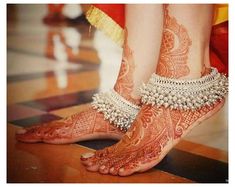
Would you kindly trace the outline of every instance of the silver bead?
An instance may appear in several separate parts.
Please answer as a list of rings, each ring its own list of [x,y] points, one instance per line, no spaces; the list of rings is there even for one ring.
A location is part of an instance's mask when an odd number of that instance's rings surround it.
[[[211,68],[211,73],[201,78],[193,80],[179,80],[175,81],[174,79],[170,79],[154,74],[151,77],[149,81],[146,85],[144,89],[148,90],[152,93],[145,98],[145,94],[142,95],[142,99],[145,103],[149,103],[157,105],[158,107],[162,106],[167,107],[186,110],[199,108],[206,105],[206,103],[213,104],[217,100],[223,98],[228,91],[228,83],[227,78],[220,74],[218,72],[215,68]]]

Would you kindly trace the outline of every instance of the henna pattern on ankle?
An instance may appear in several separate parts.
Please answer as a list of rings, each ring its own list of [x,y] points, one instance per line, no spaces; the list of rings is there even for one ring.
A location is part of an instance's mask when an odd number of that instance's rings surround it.
[[[163,31],[163,35],[160,53],[159,62],[157,66],[157,71],[156,71],[158,75],[164,76],[172,78],[178,78],[186,76],[190,73],[190,70],[187,64],[189,49],[192,43],[190,38],[189,37],[187,30],[184,26],[179,24],[175,18],[169,15],[168,6],[169,5],[164,5],[164,18]]]
[[[126,27],[125,29],[125,38],[123,46],[123,55],[122,59],[121,66],[118,77],[116,83],[114,87],[114,90],[120,94],[123,97],[129,101],[138,105],[139,103],[140,105],[140,100],[138,99],[134,99],[131,95],[133,91],[134,86],[134,82],[133,77],[135,66],[133,54],[133,52],[128,45],[128,38],[127,40],[128,34]]]
[[[210,74],[211,70],[211,68],[210,67],[206,67],[204,63],[203,66],[201,73],[201,77],[206,75]]]

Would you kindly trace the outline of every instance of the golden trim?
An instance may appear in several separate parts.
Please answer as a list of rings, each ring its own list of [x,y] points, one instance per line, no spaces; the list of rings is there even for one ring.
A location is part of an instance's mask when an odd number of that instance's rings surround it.
[[[216,25],[226,21],[228,21],[228,4],[216,4],[215,7],[214,12],[214,16],[213,25]]]
[[[115,42],[119,45],[122,46],[124,41],[124,31],[122,27],[118,24],[111,18],[108,15],[98,8],[94,7],[96,6],[91,5],[91,6],[87,12],[86,13],[86,17],[89,22],[98,29],[103,30],[106,35],[108,36]]]

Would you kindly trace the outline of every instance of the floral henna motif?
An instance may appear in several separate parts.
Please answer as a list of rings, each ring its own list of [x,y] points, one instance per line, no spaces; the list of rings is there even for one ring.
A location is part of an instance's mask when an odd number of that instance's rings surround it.
[[[136,120],[133,125],[132,129],[130,129],[123,138],[118,144],[123,144],[121,145],[125,147],[125,149],[129,149],[133,151],[135,150],[136,152],[136,146],[143,148],[142,151],[146,150],[150,150],[150,147],[147,145],[152,145],[154,144],[156,146],[160,145],[160,147],[164,147],[166,138],[163,140],[162,138],[165,133],[169,134],[172,131],[169,131],[169,125],[166,112],[165,109],[147,105],[142,107],[140,114],[140,115],[136,117],[141,120]],[[123,142],[121,141],[126,142],[128,143],[124,146]],[[123,141],[126,137],[129,141]],[[135,141],[138,140],[138,144],[133,142],[137,142]],[[157,140],[157,144],[153,143],[151,142],[156,142]],[[138,151],[138,155],[142,153]],[[146,117],[145,114],[149,114]],[[157,121],[158,123],[155,122]]]
[[[158,113],[162,112],[158,110],[153,110],[151,106],[149,105],[145,105],[147,106],[143,106],[142,111],[140,114],[140,117],[139,117],[142,123],[144,128],[147,128],[147,126],[152,124],[155,121],[152,121],[154,118],[155,117],[159,114]]]
[[[169,15],[168,9],[168,5],[164,5],[164,16],[163,33],[163,37],[161,46],[159,62],[157,66],[157,74],[168,77],[173,78],[178,78],[186,76],[190,73],[189,67],[187,65],[188,56],[190,44],[192,43],[188,35],[188,33],[186,29],[183,25],[178,24],[175,18],[170,16]]]
[[[156,126],[155,123],[152,123],[150,128],[150,124],[146,125],[145,123],[149,123],[149,120],[141,119],[143,120],[136,120],[133,125],[131,129],[126,133],[121,141],[114,146],[110,147],[109,151],[105,151],[105,156],[107,160],[107,156],[109,161],[107,161],[105,165],[107,169],[107,167],[114,168],[112,173],[115,174],[122,167],[131,169],[139,163],[143,163],[148,162],[155,159],[159,156],[162,150],[165,146],[171,139],[171,137],[166,117],[165,117],[165,113],[164,109],[151,106],[144,106],[143,114],[148,114],[147,118],[150,118],[150,121],[153,122],[161,118],[165,119],[165,121],[161,120],[160,119],[160,123],[163,122],[163,124],[158,125],[162,128],[155,127],[155,129],[159,129],[159,131],[155,131],[151,130],[153,126]],[[137,139],[139,143],[135,143]],[[143,115],[138,118],[143,118]],[[127,164],[130,162],[132,164]]]
[[[107,173],[109,172],[114,175],[128,175],[134,173],[132,172],[144,171],[147,169],[152,167],[161,161],[161,160],[168,152],[172,147],[174,145],[174,141],[179,138],[191,127],[197,122],[205,116],[209,114],[209,116],[213,114],[216,110],[214,110],[217,105],[222,103],[219,102],[212,106],[207,106],[200,109],[196,111],[186,111],[172,110],[162,107],[158,108],[155,106],[148,105],[144,105],[132,126],[119,142],[113,146],[97,152],[96,154],[96,158],[94,162],[96,164],[104,166],[105,170],[99,168],[100,173]]]
[[[64,119],[55,121],[45,124],[33,127],[28,129],[25,134],[21,134],[17,135],[17,139],[25,142],[34,140],[32,141],[36,142],[43,141],[50,143],[56,143],[56,142],[60,143],[64,143],[77,141],[87,135],[95,136],[100,133],[103,133],[109,135],[122,136],[123,133],[117,128],[110,125],[109,122],[104,120],[103,114],[99,113],[95,110],[90,107],[85,111],[78,113],[72,115]]]
[[[148,163],[152,161],[154,161],[160,158],[161,154],[166,146],[167,144],[171,142],[170,134],[167,132],[170,132],[166,129],[163,129],[161,133],[149,143],[142,148],[143,149],[138,150],[138,153],[135,158],[129,164],[125,165],[124,169],[132,169],[138,166],[139,165]]]
[[[133,52],[128,45],[127,36],[128,36],[127,31],[127,29],[125,29],[125,38],[123,48],[123,55],[122,59],[121,66],[118,77],[116,83],[114,87],[115,91],[117,92],[126,99],[136,104],[139,104],[139,100],[132,98],[131,94],[132,94],[134,86],[133,73],[134,75],[135,66],[133,54]]]
[[[195,111],[187,110],[189,111],[184,111],[174,110],[170,111],[171,119],[172,117],[174,131],[173,138],[175,139],[180,138],[191,125],[200,118],[204,116],[211,111],[218,105],[222,103],[218,102],[213,105],[209,106],[205,106]]]
[[[109,122],[104,120],[103,114],[99,113],[95,110],[91,108],[89,108],[89,109],[81,113],[76,113],[78,114],[73,115],[65,121],[65,127],[69,125],[70,125],[74,126],[71,128],[72,134],[73,137],[77,137],[80,133],[80,135],[84,135],[98,133],[115,133],[119,134],[121,133],[117,128],[110,126]]]

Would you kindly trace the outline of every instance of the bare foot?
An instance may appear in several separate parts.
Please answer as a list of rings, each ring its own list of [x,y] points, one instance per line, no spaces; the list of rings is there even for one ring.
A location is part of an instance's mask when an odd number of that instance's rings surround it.
[[[103,174],[110,174],[114,175],[127,176],[137,172],[143,172],[151,168],[160,162],[171,149],[194,127],[204,120],[210,117],[220,109],[224,105],[224,100],[220,101],[216,101],[213,106],[209,105],[204,106],[194,111],[192,110],[171,110],[168,108],[160,107],[149,105],[143,105],[132,126],[118,143],[114,145],[92,153],[83,154],[81,158],[82,163],[86,166],[87,170],[92,171],[98,171]],[[189,52],[196,54],[200,57],[200,54],[194,46],[186,28],[181,24],[178,23],[175,17],[169,15],[168,6],[164,5],[164,15],[163,36],[159,60],[157,67],[157,74],[161,76],[175,79],[184,78],[194,79],[200,77],[192,77],[192,70],[195,70],[195,67],[190,69],[188,61],[189,57]],[[197,69],[197,76],[200,76],[201,71],[203,76],[207,72],[203,72],[200,68]],[[198,62],[201,62],[199,58]],[[190,51],[190,46],[192,47]]]
[[[110,174],[114,175],[127,176],[137,172],[143,172],[151,168],[160,162],[173,147],[176,144],[194,127],[204,120],[210,117],[220,109],[223,105],[224,101],[218,102],[213,106],[205,106],[195,111],[188,111],[172,110],[161,107],[162,108],[157,108],[156,106],[144,105],[137,117],[132,126],[118,143],[114,145],[98,151],[94,153],[89,153],[82,155],[81,159],[82,163],[86,166],[89,171],[98,171],[103,174]]]
[[[77,113],[71,116],[61,120],[58,120],[43,124],[31,127],[32,128],[21,129],[17,132],[16,136],[17,140],[32,143],[37,142],[41,142],[59,144],[71,143],[84,140],[97,139],[105,138],[114,139],[120,139],[124,133],[118,129],[110,124],[107,120],[104,120],[103,114],[98,112],[90,107],[87,110],[80,113]]]
[[[78,141],[96,139],[106,138],[115,139],[120,139],[124,133],[117,128],[110,124],[108,120],[104,120],[104,115],[90,107],[89,109],[83,112],[75,114],[71,116],[61,120],[54,121],[29,128],[19,130],[16,135],[17,140],[30,143],[41,142],[57,144],[73,143]],[[136,104],[140,104],[140,97],[134,96],[132,94],[134,87],[133,75],[135,67],[133,52],[129,47],[127,43],[127,30],[126,32],[121,66],[117,80],[115,85],[114,90],[118,93],[124,98],[129,101]]]

